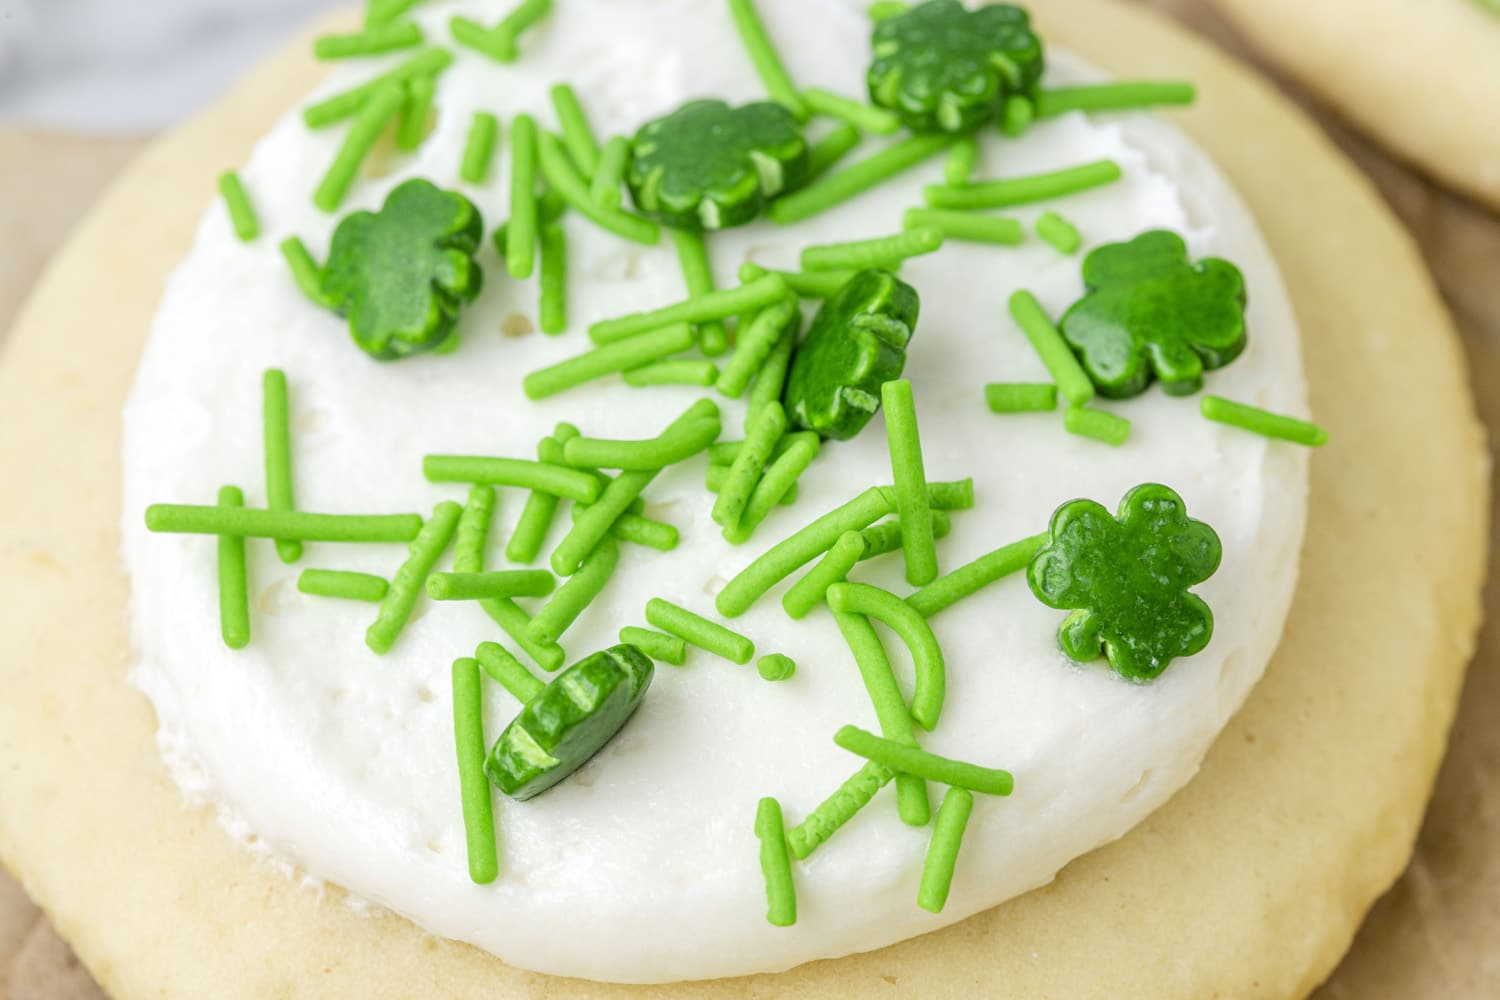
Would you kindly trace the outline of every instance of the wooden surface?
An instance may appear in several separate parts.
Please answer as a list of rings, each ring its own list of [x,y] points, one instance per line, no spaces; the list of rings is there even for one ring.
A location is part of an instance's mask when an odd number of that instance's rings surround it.
[[[1415,856],[1406,874],[1370,915],[1349,957],[1317,995],[1318,1000],[1452,1000],[1500,996],[1500,630],[1493,625],[1482,634],[1447,757]],[[1481,414],[1495,436],[1500,427],[1500,220],[1417,178],[1333,122],[1329,131],[1367,172],[1416,233],[1463,329]],[[128,137],[88,137],[12,128],[0,129],[0,171],[9,192],[25,192],[0,201],[0,331],[5,330],[36,274],[92,201],[144,139]],[[19,888],[0,872],[0,1000],[99,1000],[103,995]],[[1193,0],[1146,0],[1169,10],[1234,51],[1243,51],[1236,38]],[[1487,600],[1491,623],[1500,622],[1500,602],[1491,591]],[[1309,225],[1337,225],[1337,220],[1310,220]]]

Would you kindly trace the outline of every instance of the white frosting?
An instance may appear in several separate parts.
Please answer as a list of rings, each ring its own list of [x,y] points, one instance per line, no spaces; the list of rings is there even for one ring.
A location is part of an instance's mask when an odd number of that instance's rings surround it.
[[[125,555],[132,580],[137,682],[157,706],[164,749],[204,794],[276,855],[445,936],[471,942],[518,966],[565,975],[644,982],[751,973],[873,948],[944,925],[1046,882],[1069,860],[1123,834],[1186,782],[1275,649],[1295,581],[1307,483],[1302,450],[1204,422],[1194,400],[1148,394],[1115,406],[1134,426],[1119,450],[1065,433],[1058,414],[991,416],[982,402],[983,382],[1044,379],[1045,371],[1003,308],[1012,289],[1030,287],[1054,314],[1080,294],[1079,262],[1033,239],[1016,249],[954,243],[904,269],[923,299],[910,361],[930,478],[974,477],[979,501],[939,546],[944,569],[1042,528],[1059,502],[1086,495],[1111,505],[1143,480],[1170,484],[1223,538],[1223,568],[1198,590],[1218,613],[1212,645],[1144,687],[1062,659],[1053,636],[1062,614],[1040,605],[1017,574],[934,619],[947,658],[948,704],[928,749],[1014,771],[1015,795],[977,801],[946,910],[933,917],[914,902],[928,831],[900,824],[889,788],[796,871],[800,919],[788,930],[768,926],[752,822],[758,797],[775,794],[795,823],[860,765],[830,739],[845,722],[874,728],[874,716],[846,647],[825,611],[790,623],[775,591],[735,623],[765,652],[785,651],[799,663],[795,679],[777,684],[700,651],[681,669],[663,665],[637,717],[591,765],[528,804],[495,797],[503,875],[490,887],[469,882],[452,744],[448,664],[498,632],[474,606],[421,604],[393,652],[378,658],[362,642],[373,607],[299,595],[293,583],[303,565],[394,573],[404,547],[310,544],[300,566],[281,565],[269,543],[250,546],[253,643],[236,653],[218,639],[213,539],[146,534],[140,512],[151,501],[212,502],[218,484],[236,482],[261,504],[260,371],[278,365],[291,379],[298,504],[309,511],[422,512],[463,489],[424,483],[419,464],[427,451],[526,456],[559,419],[604,436],[650,436],[701,392],[682,388],[630,389],[613,378],[533,405],[519,391],[523,373],[585,349],[587,322],[680,299],[681,273],[669,243],[642,250],[569,215],[571,330],[561,337],[501,335],[503,318],[535,315],[536,286],[508,279],[487,243],[485,294],[464,316],[458,353],[377,364],[351,345],[343,322],[300,298],[275,247],[290,232],[323,253],[334,221],[312,208],[309,195],[340,141],[340,128],[310,132],[290,113],[261,143],[242,173],[267,232],[251,246],[236,241],[216,204],[167,290],[125,414]],[[546,87],[572,81],[600,134],[620,133],[696,94],[749,100],[763,94],[721,5],[694,0],[568,0],[526,41],[524,59],[506,68],[462,50],[440,84],[436,132],[386,177],[357,184],[345,209],[376,206],[396,182],[418,175],[452,186],[472,110],[531,111],[551,123]],[[1076,114],[1040,124],[1017,142],[986,132],[981,174],[1009,176],[1111,156],[1125,169],[1123,182],[1058,203],[1093,246],[1160,226],[1184,231],[1193,250],[1233,258],[1248,279],[1251,347],[1209,382],[1210,391],[1294,414],[1306,409],[1294,321],[1273,263],[1249,216],[1207,159],[1170,127],[1140,114],[1092,120]],[[648,491],[653,514],[681,528],[683,544],[669,555],[627,546],[616,578],[564,639],[572,658],[609,644],[655,594],[712,615],[712,594],[765,547],[872,483],[890,479],[880,419],[855,441],[831,444],[803,478],[799,503],[773,512],[749,545],[728,547],[710,519],[702,458],[664,473]],[[890,233],[942,168],[937,159],[835,210],[788,229],[762,223],[711,237],[717,277],[728,285],[743,259],[793,267],[800,245]],[[863,1],[761,0],[768,24],[797,80],[858,94],[867,57]],[[465,189],[492,226],[506,215],[504,145],[488,183]],[[496,567],[524,494],[503,490],[490,549]],[[496,735],[518,707],[493,686],[486,694],[487,733]],[[905,594],[897,555],[856,574]],[[320,94],[355,83],[383,60],[337,70]],[[419,16],[441,38],[452,5],[428,4]],[[1088,75],[1074,60],[1052,53],[1052,80]],[[466,4],[479,20],[499,18],[511,0]],[[726,437],[738,437],[743,405],[724,402]],[[898,674],[910,678],[905,651],[890,639]]]

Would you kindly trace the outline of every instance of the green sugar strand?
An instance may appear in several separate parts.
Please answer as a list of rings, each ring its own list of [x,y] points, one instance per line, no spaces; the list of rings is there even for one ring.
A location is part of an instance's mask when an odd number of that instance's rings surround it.
[[[772,100],[786,108],[799,121],[805,121],[809,115],[809,109],[801,94],[793,83],[773,44],[752,0],[727,0],[731,16],[754,67]]]
[[[881,392],[898,517],[901,531],[907,582],[914,586],[926,585],[938,576],[938,563],[922,452],[911,382],[905,378],[884,382]]]
[[[764,360],[751,388],[744,422],[747,428],[767,404],[780,401],[789,369],[792,354],[795,349],[798,323],[790,322],[784,328],[782,334]]]
[[[514,62],[518,55],[513,39],[499,35],[491,29],[467,17],[455,16],[449,21],[449,31],[455,42],[501,63]]]
[[[705,387],[713,385],[719,376],[718,365],[706,360],[680,359],[657,362],[626,370],[622,376],[625,383],[633,387],[646,387],[662,385],[687,385]]]
[[[853,655],[885,738],[914,749],[917,745],[908,708],[900,692],[888,657],[883,646],[868,619],[861,615],[835,612],[834,618]],[[925,826],[931,817],[931,804],[926,783],[921,777],[899,773],[896,777],[898,814],[904,823],[911,826]]]
[[[453,537],[462,512],[461,505],[451,501],[443,501],[436,506],[431,517],[411,543],[408,557],[391,580],[388,592],[381,604],[375,621],[366,631],[366,644],[374,653],[385,654],[391,649],[408,620],[427,577]]]
[[[456,531],[454,546],[453,568],[456,573],[479,573],[484,569],[486,545],[497,497],[495,489],[490,484],[474,484],[471,488]]]
[[[524,0],[492,29],[492,34],[501,41],[502,49],[511,53],[511,60],[517,57],[519,36],[549,14],[553,5],[552,0]]]
[[[703,323],[757,310],[783,299],[790,292],[787,284],[778,276],[768,275],[735,288],[707,292],[661,308],[596,322],[589,329],[589,337],[596,344],[609,344],[676,323]]]
[[[781,300],[760,310],[747,327],[740,331],[734,353],[722,369],[715,386],[718,391],[729,398],[737,398],[743,395],[750,382],[762,368],[795,319],[800,316],[798,298],[789,294]]]
[[[861,560],[873,558],[902,548],[902,531],[899,517],[867,527],[859,533],[864,543],[865,550]],[[935,509],[930,512],[933,535],[938,539],[945,537],[951,530],[952,522],[947,512]]]
[[[646,603],[645,616],[649,624],[692,645],[737,664],[747,664],[754,655],[754,643],[748,638],[704,617],[661,598],[652,598]]]
[[[972,134],[959,139],[954,143],[945,160],[943,172],[945,182],[949,185],[963,185],[969,182],[977,166],[979,152],[978,141]]]
[[[793,926],[796,921],[796,897],[781,807],[776,799],[767,797],[761,799],[758,804],[754,829],[760,844],[760,863],[765,883],[768,907],[767,919],[770,924],[780,927]]]
[[[1015,787],[1013,777],[1009,772],[943,757],[879,737],[855,726],[845,725],[838,730],[834,738],[836,745],[868,760],[873,760],[900,774],[912,774],[942,784],[996,796],[1009,796]]]
[[[853,125],[843,123],[811,146],[809,152],[808,177],[809,181],[819,178],[840,161],[858,145],[862,137],[861,131]]]
[[[654,438],[641,440],[602,439],[582,436],[570,439],[564,445],[564,461],[571,466],[588,469],[646,470],[661,469],[680,462],[703,451],[719,436],[720,424],[718,418],[707,418],[680,425]]]
[[[510,598],[493,598],[479,601],[480,607],[540,668],[553,673],[562,666],[565,660],[565,652],[557,643],[537,640],[529,631],[531,617]]]
[[[733,578],[716,597],[715,604],[720,614],[731,619],[741,615],[761,596],[782,580],[829,549],[843,532],[862,529],[894,511],[893,503],[876,487],[872,487],[851,500],[826,513],[792,535],[774,545]]]
[[[705,484],[707,490],[712,493],[719,493],[728,477],[730,466],[724,463],[723,465],[710,465],[706,471]],[[798,488],[794,485],[783,495],[779,503],[784,506],[789,506],[795,502]]]
[[[944,703],[946,684],[944,657],[935,636],[925,618],[895,595],[880,588],[865,584],[844,582],[831,585],[825,593],[829,606],[835,612],[864,615],[882,622],[899,636],[909,649],[915,669],[915,682],[910,716],[929,733],[935,728]]]
[[[605,487],[598,501],[577,517],[570,529],[550,556],[551,567],[560,576],[569,576],[578,571],[591,552],[609,535],[615,523],[644,489],[660,473],[658,469],[622,472]]]
[[[478,456],[428,455],[423,458],[423,475],[430,482],[480,483],[538,490],[576,501],[591,503],[598,499],[602,487],[598,479],[590,474],[565,466],[523,459]]]
[[[1095,440],[1116,447],[1123,445],[1128,438],[1130,430],[1130,420],[1105,411],[1090,407],[1069,405],[1064,412],[1064,427],[1070,433]]]
[[[735,461],[744,445],[743,440],[717,442],[708,449],[708,456],[710,465],[729,466]],[[784,437],[773,450],[772,455],[773,460],[785,452],[786,448],[790,447],[793,441]]]
[[[790,291],[801,298],[826,299],[832,297],[854,276],[855,271],[846,269],[809,272],[800,272],[769,270],[748,262],[740,268],[739,279],[746,283],[768,276],[774,276],[783,280]]]
[[[427,136],[436,89],[435,79],[431,76],[424,75],[411,78],[406,84],[406,99],[397,128],[395,142],[398,149],[408,152],[418,149]]]
[[[506,548],[506,558],[513,562],[528,563],[534,560],[538,554],[555,515],[559,500],[557,496],[540,491],[531,491]],[[552,455],[555,450],[551,446],[556,444],[553,438],[543,438],[537,447],[538,460],[544,460]]]
[[[616,208],[606,208],[591,197],[588,184],[572,165],[560,141],[555,136],[544,132],[539,135],[538,155],[541,172],[549,188],[569,206],[601,228],[634,242],[644,245],[656,245],[660,238],[660,229],[654,222]]]
[[[1044,532],[993,550],[935,580],[906,598],[906,603],[919,614],[928,618],[1000,579],[1024,569],[1050,535]]]
[[[862,767],[842,783],[840,787],[787,833],[788,844],[794,856],[799,860],[804,860],[848,822],[894,777],[894,773],[881,765],[867,761]]]
[[[1024,239],[1023,225],[1016,219],[951,210],[914,208],[906,210],[903,216],[903,226],[908,229],[923,228],[937,229],[946,239],[1009,246],[1020,245]]]
[[[479,110],[473,115],[462,156],[460,172],[461,179],[468,183],[476,185],[482,183],[488,172],[499,133],[499,120],[494,114]]]
[[[953,143],[953,137],[942,134],[914,136],[897,142],[866,158],[839,170],[825,174],[814,182],[773,202],[767,212],[768,218],[779,224],[795,223],[832,208],[885,181],[947,149]]]
[[[225,645],[233,649],[243,649],[250,642],[250,632],[246,550],[244,537],[239,535],[220,534],[217,540],[217,564],[221,634]],[[218,492],[218,504],[227,509],[243,508],[243,493],[237,486],[225,485]]]
[[[534,119],[525,113],[516,115],[511,128],[511,168],[509,206],[510,216],[506,225],[505,261],[508,273],[514,278],[523,279],[530,276],[534,267],[537,236],[537,201],[535,192],[537,167],[537,131]]]
[[[737,523],[724,532],[726,539],[733,544],[742,544],[749,540],[756,528],[785,497],[795,489],[797,481],[818,455],[821,445],[820,436],[814,432],[800,432],[785,436],[797,439],[781,456],[774,459],[754,487]],[[767,406],[781,407],[778,402]]]
[[[866,555],[867,547],[860,531],[845,531],[816,564],[783,594],[782,605],[789,617],[799,621],[823,601],[827,588],[835,583],[844,581],[851,570]]]
[[[1049,211],[1040,215],[1034,224],[1034,229],[1039,237],[1065,255],[1071,255],[1077,252],[1082,243],[1080,233],[1073,224],[1055,212]]]
[[[1206,419],[1231,426],[1267,437],[1312,447],[1323,446],[1328,440],[1328,431],[1313,423],[1212,395],[1205,395],[1200,402],[1200,412]]]
[[[658,361],[691,348],[695,342],[691,327],[685,321],[663,325],[618,341],[609,342],[593,350],[527,374],[523,379],[523,391],[532,400],[542,399],[598,378],[625,371]]]
[[[1075,355],[1033,294],[1020,289],[1010,296],[1008,306],[1011,316],[1021,328],[1036,353],[1048,370],[1062,395],[1073,406],[1083,406],[1094,397],[1094,386]]]
[[[555,580],[551,573],[543,570],[505,570],[507,571],[434,573],[426,578],[426,593],[434,600],[477,600],[496,597],[536,597],[549,595],[555,587]]]
[[[1093,111],[1128,110],[1171,105],[1191,105],[1196,99],[1196,88],[1192,83],[1183,81],[1121,81],[1115,83],[1040,89],[1036,94],[1035,109],[1037,117],[1051,117],[1071,111]]]
[[[574,572],[532,619],[528,631],[534,639],[544,642],[557,642],[583,611],[604,589],[618,564],[619,548],[613,537],[606,534],[579,564]]]
[[[688,295],[694,297],[716,291],[705,239],[701,233],[676,228],[668,230],[678,254]],[[700,346],[706,356],[716,357],[727,351],[728,341],[726,329],[721,320],[710,320],[701,324],[699,332]]]
[[[360,107],[334,159],[313,195],[314,205],[325,212],[332,213],[338,209],[356,178],[365,159],[387,125],[400,112],[405,100],[403,88],[395,85],[389,85],[376,93]]]
[[[889,135],[899,131],[901,124],[899,117],[893,112],[836,94],[820,87],[804,88],[801,95],[806,106],[812,114],[823,115],[835,118],[861,131],[879,135]]]
[[[795,661],[780,652],[761,656],[757,662],[757,671],[763,679],[773,682],[787,680],[794,676],[796,668]]]
[[[591,200],[602,208],[612,210],[619,209],[622,203],[621,187],[632,153],[630,141],[625,136],[615,135],[606,140],[600,152],[598,162],[590,180],[588,192]]]
[[[297,581],[297,589],[302,593],[309,595],[377,603],[384,599],[389,589],[387,580],[377,575],[357,572],[308,568],[301,571]]]
[[[364,19],[364,24],[367,29],[381,27],[394,21],[423,2],[423,0],[369,0]]]
[[[912,257],[931,253],[941,248],[944,238],[941,229],[924,226],[905,230],[899,234],[866,240],[806,247],[801,251],[800,260],[802,268],[811,271],[837,269],[861,269],[871,267],[888,267],[893,263]]]
[[[294,500],[289,410],[287,381],[284,372],[275,368],[266,370],[263,376],[263,446],[267,508],[274,511],[291,511],[295,508]],[[292,563],[301,558],[303,547],[299,541],[291,539],[277,539],[276,544],[277,555],[285,563]]]
[[[542,223],[539,233],[540,270],[539,277],[539,325],[544,334],[553,335],[563,332],[567,325],[567,300],[566,287],[567,265],[567,247],[564,229],[558,222]]]
[[[950,787],[945,793],[938,811],[932,835],[923,865],[918,896],[918,905],[932,913],[940,913],[947,901],[963,836],[973,805],[973,794],[962,787]]]
[[[930,482],[927,487],[929,507],[934,511],[945,510],[968,509],[974,507],[975,497],[972,477],[967,479],[945,482]],[[878,488],[895,510],[896,494],[893,486],[882,486]]]
[[[686,661],[686,642],[681,638],[653,630],[630,626],[626,626],[619,631],[620,642],[634,645],[653,660],[681,667]]]
[[[1117,163],[1107,159],[1045,173],[993,181],[978,182],[960,186],[936,185],[924,189],[924,195],[930,207],[954,209],[982,209],[1006,207],[1066,196],[1118,181],[1123,175]]]
[[[243,242],[250,242],[256,239],[260,232],[259,223],[252,204],[237,173],[233,171],[226,171],[218,177],[218,186],[222,196],[235,234]]]
[[[367,515],[321,514],[299,511],[276,511],[264,509],[168,504],[153,504],[145,510],[145,525],[152,532],[226,535],[307,541],[348,542],[410,542],[422,528],[422,518],[417,514]]]
[[[304,243],[297,236],[291,236],[280,242],[279,248],[299,290],[311,303],[323,308],[332,308],[332,302],[323,287],[323,270],[307,249]]]
[[[610,529],[610,534],[617,540],[645,546],[661,551],[670,551],[676,548],[680,541],[680,535],[676,527],[668,523],[647,518],[638,514],[627,512],[618,517]],[[588,509],[586,505],[575,504],[573,508],[575,518]]]
[[[497,643],[487,641],[479,644],[474,657],[485,673],[503,687],[511,696],[524,705],[528,703],[545,689],[546,685],[529,671],[509,650]]]
[[[351,89],[304,108],[303,119],[308,128],[321,128],[356,115],[368,103],[378,95],[386,92],[394,86],[404,84],[419,77],[434,77],[442,72],[452,63],[453,57],[446,49],[429,48],[413,56],[393,69]]]
[[[550,97],[561,129],[563,142],[574,164],[585,178],[592,178],[597,170],[600,157],[600,148],[575,91],[567,83],[558,83],[551,88]]]
[[[711,518],[726,531],[731,531],[738,525],[755,486],[763,475],[773,449],[786,432],[787,424],[784,408],[779,402],[771,402],[762,409],[749,429],[745,442],[730,468],[728,475],[711,511]]]
[[[452,689],[454,734],[470,879],[477,884],[491,884],[498,877],[499,865],[490,783],[484,772],[485,746],[482,693],[479,665],[474,658],[464,657],[455,660],[452,666]]]
[[[877,22],[906,13],[909,9],[909,5],[903,0],[875,0],[867,6],[867,16],[873,22]]]
[[[411,21],[397,22],[367,27],[363,32],[322,36],[314,40],[314,58],[325,61],[376,55],[418,46],[423,42],[423,34],[419,25]]]
[[[986,405],[992,413],[1002,414],[1028,412],[1048,412],[1056,409],[1058,396],[1057,385],[1050,383],[987,383],[984,388]]]
[[[1003,134],[1012,138],[1018,138],[1025,133],[1036,116],[1036,111],[1032,100],[1024,95],[1016,94],[1007,97],[1001,106],[1000,129]]]

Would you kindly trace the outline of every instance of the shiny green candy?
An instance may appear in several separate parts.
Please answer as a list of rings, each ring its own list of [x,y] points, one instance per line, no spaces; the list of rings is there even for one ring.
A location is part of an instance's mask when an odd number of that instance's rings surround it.
[[[825,438],[847,440],[860,432],[879,408],[881,384],[900,377],[919,313],[919,299],[915,290],[887,270],[869,269],[855,273],[819,310],[791,362],[783,398],[789,420],[799,428],[815,431]]]
[[[1089,662],[1103,655],[1120,677],[1139,682],[1153,680],[1176,658],[1195,654],[1207,646],[1213,632],[1213,612],[1189,588],[1211,577],[1221,561],[1221,542],[1208,524],[1188,518],[1182,498],[1165,486],[1146,483],[1131,490],[1121,502],[1117,518],[1094,500],[1078,499],[1061,505],[1052,517],[1048,539],[1028,567],[1028,581],[1036,597],[1049,607],[1072,611],[1058,630],[1060,649],[1073,661]]]
[[[1175,233],[1160,230],[1146,232],[1128,242],[1101,246],[1086,256],[1082,271],[1087,293],[1064,313],[1058,327],[1102,396],[1122,399],[1143,393],[1154,377],[1170,395],[1189,395],[1201,389],[1203,372],[1227,365],[1242,353],[1248,340],[1245,319],[1246,292],[1241,272],[1230,262],[1212,257],[1191,264],[1183,240]]]
[[[507,795],[520,801],[535,797],[573,773],[608,743],[632,716],[649,687],[654,671],[653,662],[633,645],[621,644],[591,655],[563,671],[525,705],[495,743],[485,763],[485,773]]]

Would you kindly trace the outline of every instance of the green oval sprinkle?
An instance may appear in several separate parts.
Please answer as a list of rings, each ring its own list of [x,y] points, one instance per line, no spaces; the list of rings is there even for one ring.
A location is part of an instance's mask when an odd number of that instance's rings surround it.
[[[885,237],[834,244],[806,247],[801,251],[800,263],[803,268],[811,271],[837,269],[862,269],[872,267],[887,267],[911,257],[931,253],[941,248],[944,239],[942,231],[934,227],[922,226]]]
[[[755,824],[755,833],[760,842],[760,862],[766,886],[768,905],[767,919],[773,926],[786,927],[796,923],[796,898],[781,808],[776,799],[768,797],[761,799],[758,805]]]
[[[595,344],[608,344],[678,323],[701,323],[718,320],[764,307],[785,297],[790,289],[780,277],[769,275],[738,287],[708,292],[659,309],[596,322],[589,329],[589,337]]]
[[[523,704],[528,703],[545,689],[546,684],[537,678],[504,647],[495,642],[481,642],[476,650],[475,657],[483,671],[504,688],[510,695]]]
[[[808,183],[821,176],[847,155],[861,142],[862,132],[852,125],[843,124],[833,130],[809,148],[807,179]]]
[[[426,455],[423,459],[423,474],[429,482],[479,483],[520,487],[543,491],[580,502],[591,503],[598,499],[601,489],[599,480],[590,474],[564,466],[522,459],[480,456]]]
[[[917,586],[928,584],[938,576],[938,565],[923,458],[911,383],[906,378],[885,382],[881,391],[896,502],[908,583]]]
[[[294,508],[289,409],[286,376],[281,370],[272,368],[266,370],[263,376],[263,443],[267,504],[268,510],[289,511]],[[282,562],[291,563],[300,559],[303,549],[299,541],[288,539],[277,539],[276,549]]]
[[[788,844],[794,856],[800,860],[804,859],[848,822],[856,813],[871,801],[876,793],[893,779],[894,773],[880,764],[868,761],[828,798],[823,801],[796,826],[787,832]]]
[[[840,727],[834,738],[836,745],[866,759],[882,764],[899,774],[912,774],[934,782],[996,796],[1009,796],[1014,789],[1014,778],[1009,772],[943,757],[882,738],[852,725]]]
[[[1029,291],[1017,290],[1009,299],[1009,311],[1048,370],[1064,398],[1073,406],[1083,406],[1094,398],[1094,386],[1073,352],[1034,296]]]
[[[977,139],[972,134],[960,138],[955,142],[944,162],[944,180],[949,185],[962,185],[968,183],[977,165],[979,150]]]
[[[325,61],[376,55],[420,45],[423,40],[423,33],[419,25],[410,20],[368,27],[364,32],[322,36],[314,40],[314,58]]]
[[[761,78],[772,100],[786,108],[800,121],[805,121],[809,114],[808,106],[793,83],[771,41],[752,0],[728,0],[730,14],[757,73]]]
[[[924,861],[918,896],[918,905],[932,913],[940,913],[947,901],[963,836],[973,805],[973,794],[961,787],[950,787],[945,794],[939,808],[934,829]]]
[[[795,620],[803,618],[823,600],[828,586],[846,579],[847,575],[866,554],[868,548],[860,531],[845,531],[817,563],[783,595],[782,604],[786,614]]]
[[[585,178],[592,178],[598,167],[600,152],[599,146],[576,93],[571,86],[565,83],[558,83],[551,88],[550,97],[562,132],[563,142],[574,163]]]
[[[1105,411],[1083,406],[1068,406],[1064,412],[1064,425],[1066,430],[1073,434],[1090,438],[1117,447],[1124,444],[1130,432],[1130,420]]]
[[[531,400],[545,398],[595,379],[652,363],[692,348],[694,340],[692,330],[687,323],[677,322],[647,330],[527,374],[523,380],[523,390]]]
[[[899,117],[892,112],[840,95],[819,87],[809,87],[802,90],[802,97],[811,113],[836,118],[861,131],[881,135],[889,135],[899,131],[901,124]]]
[[[555,643],[606,586],[618,563],[618,545],[611,536],[607,535],[600,539],[592,551],[581,561],[576,570],[543,607],[532,618],[527,630],[534,640]]]
[[[633,387],[646,387],[662,385],[687,385],[705,387],[713,385],[719,376],[719,367],[708,360],[679,359],[651,363],[627,370],[622,375],[624,382]]]
[[[984,388],[986,404],[992,413],[1002,414],[1024,412],[1045,412],[1056,410],[1058,393],[1056,385],[1051,383],[987,383]]]
[[[775,682],[789,679],[794,675],[796,668],[795,661],[783,654],[773,653],[760,657],[757,663],[757,671],[764,680]]]
[[[452,688],[454,735],[470,877],[477,884],[491,884],[498,875],[498,856],[490,786],[484,772],[485,750],[482,695],[478,663],[470,657],[456,659],[452,666]]]
[[[564,460],[570,466],[591,469],[649,470],[664,468],[682,461],[705,450],[718,437],[721,428],[717,416],[675,425],[657,437],[643,440],[625,440],[576,437],[565,442],[563,454]]]
[[[217,540],[217,564],[221,633],[225,645],[233,649],[243,649],[250,641],[247,570],[244,536],[221,534]],[[217,501],[223,509],[241,509],[243,505],[243,493],[237,486],[227,485],[220,488]]]
[[[612,210],[619,209],[623,201],[622,184],[631,156],[631,145],[629,139],[617,134],[606,141],[600,153],[598,164],[592,175],[589,186],[589,194],[592,201],[603,208]]]
[[[313,199],[315,206],[328,213],[336,211],[354,182],[365,159],[388,123],[400,112],[405,100],[404,89],[394,84],[377,91],[360,107],[336,156],[314,193]]]
[[[1165,105],[1191,105],[1197,96],[1194,84],[1183,81],[1121,81],[1114,83],[1039,89],[1036,95],[1036,117],[1051,117],[1070,111],[1128,110]]]
[[[715,286],[705,240],[701,234],[689,230],[673,228],[668,230],[678,254],[688,295],[699,296],[715,291]],[[728,347],[727,333],[721,320],[710,320],[701,324],[700,337],[701,348],[708,357],[715,357],[724,353]]]
[[[906,211],[903,216],[903,226],[907,228],[928,227],[938,229],[946,239],[1009,246],[1020,245],[1024,239],[1024,231],[1021,223],[1015,219],[951,210],[914,208]]]
[[[405,85],[406,99],[397,128],[395,143],[398,149],[408,152],[418,149],[429,133],[431,122],[431,113],[436,91],[435,79],[431,76],[424,75],[411,78]]]
[[[1026,132],[1037,115],[1033,101],[1025,95],[1015,94],[1007,96],[1002,106],[1000,128],[1003,134],[1012,138],[1018,138]]]
[[[686,658],[686,643],[683,639],[652,630],[631,626],[621,628],[619,635],[620,641],[635,646],[654,660],[677,666],[684,665]]]
[[[544,132],[539,135],[538,160],[541,172],[549,188],[569,206],[599,227],[633,242],[650,246],[659,243],[660,230],[656,223],[616,208],[608,208],[595,201],[590,192],[588,183],[581,177],[571,163],[560,141],[549,133]]]
[[[1322,446],[1328,439],[1327,431],[1313,423],[1211,395],[1205,395],[1200,402],[1200,413],[1207,419],[1271,438],[1312,447]]]
[[[523,651],[544,670],[551,672],[561,668],[565,659],[564,651],[557,643],[539,640],[532,636],[530,630],[531,617],[510,598],[492,598],[479,601],[480,607],[510,638]]]
[[[422,526],[422,518],[417,514],[369,515],[319,514],[300,511],[275,511],[259,509],[167,504],[153,504],[144,511],[147,529],[154,532],[226,535],[307,541],[349,542],[408,542],[416,537]]]
[[[297,581],[297,589],[302,593],[310,595],[363,601],[373,603],[381,602],[388,591],[388,581],[377,575],[357,572],[308,568],[301,571]]]
[[[426,579],[426,593],[434,600],[475,600],[496,597],[546,596],[553,591],[555,580],[551,573],[541,570],[508,570],[508,571],[433,573]]]
[[[304,122],[310,129],[322,128],[355,115],[377,95],[393,85],[400,85],[421,76],[434,77],[451,65],[453,57],[447,50],[440,48],[429,48],[413,56],[393,69],[351,89],[304,108],[303,113]]]
[[[1048,211],[1039,216],[1034,225],[1037,235],[1060,252],[1067,255],[1075,254],[1082,244],[1081,236],[1073,224],[1055,212]]]
[[[226,171],[219,176],[218,185],[236,236],[243,242],[251,242],[258,237],[260,230],[259,223],[253,207],[238,175],[233,171]]]
[[[773,201],[767,212],[769,218],[780,225],[801,221],[844,202],[947,149],[954,137],[944,134],[930,134],[911,137],[893,144],[880,151],[841,170],[826,174],[807,186]]]
[[[374,652],[382,655],[391,649],[408,620],[425,580],[454,535],[462,509],[456,502],[444,501],[436,506],[431,517],[411,543],[408,557],[392,578],[388,592],[381,604],[375,621],[366,631],[366,644]]]
[[[834,612],[864,615],[878,620],[894,631],[909,648],[915,670],[915,683],[910,716],[927,731],[932,731],[937,723],[943,704],[946,686],[944,656],[927,620],[895,595],[880,588],[865,584],[844,582],[831,585],[825,593],[829,606]]]
[[[754,654],[754,644],[750,639],[677,605],[660,598],[652,598],[646,605],[645,616],[649,624],[700,648],[738,664],[748,663]]]
[[[1118,181],[1124,175],[1116,162],[1106,159],[1055,171],[1001,180],[978,182],[960,186],[939,185],[927,187],[923,192],[928,204],[935,208],[960,209],[982,209],[1006,207],[1066,196]]]

